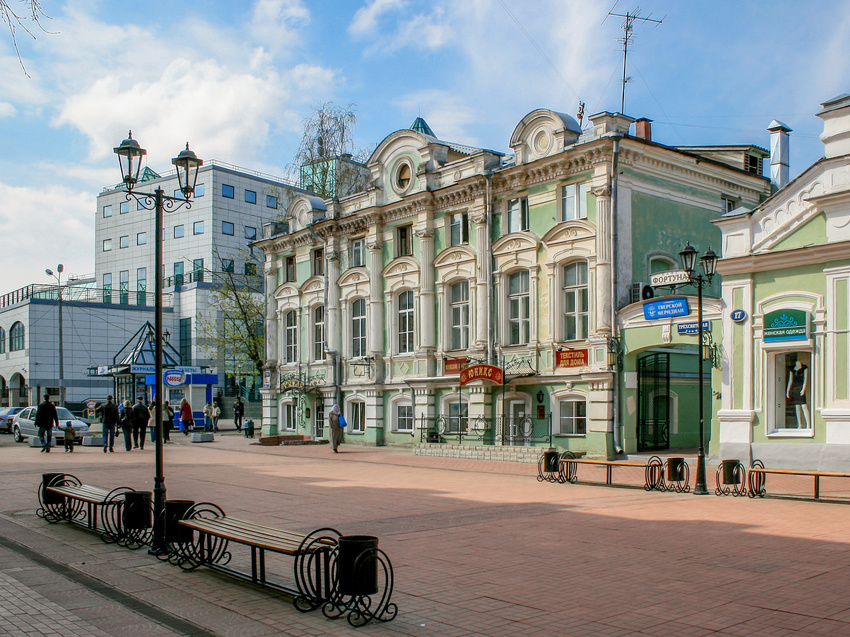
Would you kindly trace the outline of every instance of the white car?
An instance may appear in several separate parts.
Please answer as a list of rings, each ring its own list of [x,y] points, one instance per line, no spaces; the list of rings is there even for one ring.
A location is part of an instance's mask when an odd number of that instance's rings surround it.
[[[16,414],[11,427],[15,442],[23,442],[27,437],[38,437],[38,429],[35,425],[35,417],[38,406],[30,406]],[[66,407],[56,406],[57,413],[61,427],[65,427],[69,421],[75,431],[77,443],[82,441],[82,436],[88,433],[89,426],[77,418]],[[63,430],[58,428],[54,425],[52,434],[57,443],[64,442],[65,434]]]

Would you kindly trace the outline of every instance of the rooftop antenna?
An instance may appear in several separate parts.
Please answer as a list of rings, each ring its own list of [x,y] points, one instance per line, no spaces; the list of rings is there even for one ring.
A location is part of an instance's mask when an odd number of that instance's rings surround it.
[[[631,78],[627,76],[627,60],[629,45],[633,43],[633,31],[635,21],[646,23],[651,22],[656,24],[656,26],[662,23],[664,18],[658,20],[651,18],[651,15],[646,17],[640,16],[640,8],[636,7],[633,11],[624,14],[614,13],[614,10],[619,2],[618,0],[607,14],[603,24],[609,16],[621,17],[625,18],[621,26],[622,26],[624,37],[618,40],[623,46],[622,52],[623,56],[623,69],[622,82],[621,105],[620,113],[625,113],[625,94],[626,84],[630,82]]]

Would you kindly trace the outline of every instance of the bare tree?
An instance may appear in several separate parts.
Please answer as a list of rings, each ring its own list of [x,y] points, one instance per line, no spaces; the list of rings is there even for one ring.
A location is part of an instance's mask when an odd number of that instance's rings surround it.
[[[43,32],[48,33],[42,24],[41,19],[51,19],[42,9],[40,0],[18,0],[14,6],[21,8],[16,11],[11,4],[14,0],[0,0],[0,17],[7,26],[20,64],[25,74],[29,77],[20,54],[17,38],[17,29],[21,28],[35,40],[35,35],[28,24],[30,22],[35,25]]]
[[[304,120],[304,130],[300,146],[289,169],[296,175],[302,187],[315,193],[324,199],[337,198],[363,189],[366,184],[367,172],[361,163],[366,153],[362,151],[358,152],[354,148],[353,133],[356,122],[355,105],[350,103],[347,107],[339,107],[330,102],[323,102],[318,105],[311,116]]]

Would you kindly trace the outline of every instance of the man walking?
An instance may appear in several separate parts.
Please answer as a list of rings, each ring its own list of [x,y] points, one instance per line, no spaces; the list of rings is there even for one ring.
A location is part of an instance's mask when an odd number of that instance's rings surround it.
[[[104,441],[103,452],[114,452],[114,442],[116,430],[119,420],[119,412],[118,407],[113,401],[113,396],[108,394],[106,403],[100,405],[96,408],[96,412],[101,414],[102,429],[103,441]]]
[[[58,415],[55,406],[50,402],[48,393],[43,396],[44,400],[38,407],[35,418],[35,424],[38,429],[38,436],[42,443],[42,447],[41,451],[49,453],[52,442],[52,432],[53,426],[59,427]]]
[[[137,402],[133,407],[133,440],[134,448],[144,449],[145,437],[148,424],[150,417],[150,411],[145,405],[142,396],[138,396]]]
[[[241,431],[245,406],[244,405],[241,400],[241,397],[237,396],[236,401],[233,406],[234,420],[235,426],[237,431]]]

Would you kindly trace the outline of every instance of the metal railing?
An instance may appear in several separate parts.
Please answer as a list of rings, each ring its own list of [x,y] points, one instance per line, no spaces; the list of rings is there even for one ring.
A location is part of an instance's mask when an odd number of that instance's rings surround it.
[[[434,418],[419,418],[420,442],[461,444],[465,442],[472,444],[511,446],[533,446],[551,443],[551,418],[536,418],[528,417],[514,418],[501,416],[488,418],[481,416],[475,418],[452,416],[439,416]]]
[[[75,286],[62,286],[62,302],[97,303],[103,303],[121,305],[154,306],[156,296],[152,293],[115,289]],[[58,291],[56,285],[32,284],[0,296],[0,308],[4,308],[33,299],[42,300],[58,300]],[[172,302],[171,295],[163,295],[163,306],[171,308]]]

